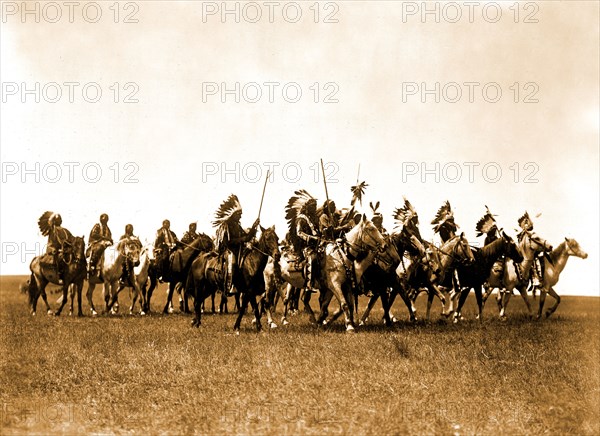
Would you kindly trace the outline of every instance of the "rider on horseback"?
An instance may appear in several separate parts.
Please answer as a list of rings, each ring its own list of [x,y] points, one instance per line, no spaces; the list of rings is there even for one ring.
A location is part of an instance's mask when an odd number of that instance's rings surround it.
[[[450,204],[447,200],[439,209],[434,219],[431,223],[434,227],[434,232],[440,234],[441,241],[444,243],[456,236],[456,232],[458,227],[454,220],[453,212],[451,208]]]
[[[90,256],[89,267],[89,275],[91,276],[95,275],[98,264],[102,258],[105,248],[113,244],[111,231],[107,224],[109,218],[107,214],[103,213],[100,217],[100,222],[95,224],[90,233],[87,252],[86,255]]]
[[[384,238],[385,238],[389,235],[387,230],[383,227],[382,222],[383,224],[383,215],[377,210],[380,206],[380,202],[378,200],[377,202],[374,206],[372,202],[369,203],[369,204],[373,212],[373,215],[371,220],[372,222]]]
[[[316,280],[315,268],[317,257],[318,248],[321,241],[321,235],[319,229],[319,221],[317,215],[317,201],[306,190],[300,190],[295,192],[296,196],[291,197],[286,208],[286,218],[288,222],[289,232],[287,237],[293,246],[294,252],[301,262],[305,261],[304,268],[307,290],[313,290]]]
[[[140,249],[142,248],[142,244],[138,237],[133,234],[133,224],[127,224],[125,228],[125,234],[121,236],[117,245],[117,249],[121,255],[125,256],[126,254],[124,250],[125,243],[133,243]],[[123,285],[127,284],[127,280],[133,276],[133,267],[139,265],[139,261],[135,264],[129,261],[129,259],[125,259],[123,263],[123,270],[120,278],[119,279],[119,283]]]
[[[154,244],[154,253],[159,272],[159,278],[161,281],[165,279],[169,268],[169,258],[172,252],[176,250],[180,243],[176,235],[170,228],[170,221],[166,218],[162,224],[161,228],[157,230],[157,235]]]
[[[494,216],[486,205],[486,214],[476,223],[477,238],[485,234],[484,246],[488,245],[501,237],[495,218],[495,214]],[[505,255],[501,255],[492,266],[491,273],[495,279],[496,282],[501,283],[504,272]],[[483,287],[488,287],[486,282]]]
[[[526,278],[527,280],[531,279],[533,288],[541,288],[544,278],[544,267],[543,262],[545,253],[552,251],[552,246],[547,243],[544,239],[540,238],[537,234],[533,232],[533,223],[527,211],[518,219],[518,223],[522,230],[517,236],[519,242],[522,243],[524,238],[528,238],[528,240],[536,243],[540,246],[545,248],[541,250],[537,250],[533,259],[533,264],[530,273],[530,277]]]
[[[59,214],[47,211],[38,219],[38,225],[43,236],[48,236],[47,250],[46,254],[50,256],[52,260],[51,265],[56,269],[58,278],[58,284],[64,284],[64,258],[66,247],[70,246],[74,238],[70,231],[62,227],[62,218]]]
[[[404,206],[395,210],[394,216],[397,226],[401,229],[397,237],[403,250],[399,253],[401,260],[401,267],[404,272],[404,276],[408,278],[415,272],[418,265],[421,264],[427,269],[431,263],[430,259],[430,255],[426,247],[426,243],[422,238],[420,233],[418,215],[411,203],[404,197]],[[404,249],[409,257],[404,256]]]
[[[243,244],[252,240],[256,234],[257,228],[260,222],[257,218],[250,229],[246,230],[242,228],[240,221],[242,214],[242,208],[237,196],[232,194],[220,206],[215,215],[215,221],[213,221],[213,226],[217,227],[215,247],[217,252],[226,262],[226,271],[224,283],[224,292],[228,295],[233,295],[239,291],[233,291],[233,282],[238,270],[242,255],[242,248]]]
[[[342,224],[341,221],[341,212],[336,209],[336,203],[332,200],[326,200],[321,208],[316,212],[319,217],[319,229],[323,239],[329,241],[333,241],[344,236],[346,232],[350,230],[352,226],[350,222]],[[326,211],[328,207],[329,211]]]
[[[196,231],[197,227],[197,226],[196,222],[194,222],[189,224],[189,229],[184,235],[180,241],[184,244],[189,244],[191,243],[200,236]]]

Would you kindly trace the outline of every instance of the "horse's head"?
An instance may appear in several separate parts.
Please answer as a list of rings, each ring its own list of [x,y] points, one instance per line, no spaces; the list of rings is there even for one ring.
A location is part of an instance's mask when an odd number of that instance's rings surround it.
[[[574,239],[569,239],[565,237],[565,248],[568,255],[575,256],[584,259],[588,258],[588,254],[584,251],[581,248],[578,242]]]
[[[500,233],[505,244],[505,254],[514,261],[518,263],[522,262],[524,258],[514,240],[503,231]]]
[[[201,233],[196,239],[189,244],[190,247],[201,252],[206,252],[214,250],[214,242],[210,236],[203,233]]]
[[[461,234],[455,237],[457,241],[454,247],[453,254],[457,260],[461,263],[469,265],[475,262],[475,258],[472,251],[470,246],[463,232]]]
[[[279,240],[278,236],[275,230],[275,225],[268,228],[261,227],[261,236],[258,244],[264,252],[270,256],[276,261],[280,260]]]
[[[123,252],[126,258],[134,264],[136,264],[139,262],[141,250],[140,245],[137,241],[132,240],[128,240],[124,242],[123,248]]]
[[[346,239],[354,248],[360,252],[375,251],[380,251],[386,248],[386,242],[385,240],[375,225],[365,217],[364,213],[356,226],[346,234]]]
[[[71,253],[73,258],[76,263],[85,262],[85,248],[86,244],[83,236],[81,237],[74,237],[71,244]]]

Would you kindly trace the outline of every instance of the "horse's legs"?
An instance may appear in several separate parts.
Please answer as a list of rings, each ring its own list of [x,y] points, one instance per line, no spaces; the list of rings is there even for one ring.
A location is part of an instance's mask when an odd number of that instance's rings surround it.
[[[523,288],[519,287],[516,287],[516,288],[520,293],[527,307],[530,318],[534,316],[533,315],[532,308],[527,295],[527,290]]]
[[[311,295],[313,293],[306,291],[306,288],[302,297],[303,305],[304,303],[305,312],[309,314],[310,321],[315,324],[320,324],[320,323],[316,318],[314,312],[311,307],[310,305]],[[323,292],[321,293],[325,292],[327,291],[321,291]]]
[[[45,303],[46,309],[48,314],[50,315],[53,313],[48,302],[46,293],[45,289],[47,285],[47,282],[42,285],[44,286],[39,286],[40,294],[44,303]]]
[[[67,303],[68,299],[68,295],[69,285],[65,283],[63,286],[63,294],[61,303],[60,307],[56,310],[55,315],[58,316],[61,314],[62,310]]]
[[[478,314],[477,318],[481,324],[483,321],[483,306],[482,289],[482,285],[480,285],[475,287],[474,291],[475,291],[476,300],[478,305]]]
[[[430,319],[430,311],[433,300],[435,293],[433,286],[430,286],[427,295],[428,299],[427,300],[426,319],[428,322]]]
[[[288,310],[289,310],[291,291],[292,293],[292,285],[288,283],[287,285],[286,283],[286,291],[283,298],[283,309],[282,324],[285,325],[289,324],[289,322],[287,319]]]
[[[333,297],[333,293],[328,290],[321,290],[319,296],[319,305],[320,311],[319,316],[316,321],[317,325],[327,325],[329,322],[329,320],[326,320],[329,314],[328,309],[330,303]]]
[[[341,284],[342,280],[335,280],[335,277],[332,277],[331,283],[332,287],[331,291],[340,303],[341,308],[345,315],[345,324],[347,332],[354,332],[355,330],[354,323],[352,317],[352,313],[350,307],[346,298],[346,294],[343,289]],[[350,299],[353,296],[349,295]]]
[[[82,298],[83,280],[81,283],[77,284],[76,285],[77,294],[78,314],[79,317],[83,316],[82,305]]]
[[[239,333],[242,318],[247,308],[248,304],[250,301],[250,296],[251,292],[249,291],[245,291],[247,292],[243,292],[241,305],[238,311],[238,315],[236,321],[234,325],[234,332]],[[258,306],[257,309],[258,311]]]
[[[546,296],[546,290],[542,289],[540,291],[540,295],[538,312],[536,316],[536,319],[540,319],[542,316],[543,307],[545,302]]]
[[[172,309],[170,307],[172,303],[172,299],[176,284],[178,284],[174,282],[169,282],[169,286],[167,300],[162,313],[167,314],[172,313]]]
[[[361,317],[359,321],[359,325],[364,325],[367,320],[370,313],[376,302],[379,297],[379,294],[375,293],[373,293],[369,300],[366,308]]]
[[[93,302],[93,293],[95,286],[96,285],[91,283],[93,282],[88,281],[88,285],[86,293],[86,297],[88,302],[88,304],[90,307],[90,311],[93,316],[97,315]]]
[[[547,291],[555,300],[555,304],[548,309],[545,314],[547,318],[553,314],[556,310],[560,303],[561,299],[561,298],[551,286]],[[542,295],[546,296],[545,295],[545,293],[542,289],[540,296],[540,300]]]
[[[256,295],[251,291],[248,292],[248,297],[251,305],[254,312],[256,323],[257,332],[261,332],[262,326],[260,321],[261,317],[261,314],[259,309],[259,305],[256,300]]]
[[[387,289],[383,288],[380,292],[381,301],[384,313],[383,318],[385,326],[389,327],[393,325],[392,320],[390,317],[390,310],[391,308],[389,304],[389,299],[387,291]]]
[[[146,313],[150,313],[150,302],[153,292],[157,286],[157,280],[155,276],[153,275],[149,275],[150,281],[150,285],[146,295],[146,307],[145,309]]]
[[[454,312],[454,317],[453,322],[456,323],[461,320],[462,316],[462,308],[470,292],[471,288],[469,287],[466,287],[462,288],[459,294],[459,299],[458,304],[455,311]],[[450,310],[449,313],[451,313]]]
[[[204,301],[205,291],[205,284],[203,283],[198,284],[193,276],[192,270],[188,278],[188,283],[185,288],[189,288],[192,287],[194,295],[194,317],[191,323],[192,327],[200,327],[201,323],[202,307]]]
[[[123,290],[125,286],[123,284],[119,284],[119,286],[116,292],[112,293],[110,300],[107,306],[107,312],[108,312],[112,309],[113,305],[117,302],[118,298],[118,294]]]

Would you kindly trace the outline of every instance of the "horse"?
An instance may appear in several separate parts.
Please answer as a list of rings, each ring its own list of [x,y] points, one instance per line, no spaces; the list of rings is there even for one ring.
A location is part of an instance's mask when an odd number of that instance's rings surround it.
[[[502,288],[503,283],[506,291],[498,293],[497,301],[499,309],[499,315],[502,320],[506,320],[506,307],[512,294],[513,289],[517,289],[521,295],[527,307],[530,317],[533,317],[532,309],[527,296],[527,287],[532,266],[537,252],[548,251],[552,246],[545,240],[530,238],[528,234],[525,234],[520,241],[519,248],[524,260],[518,263],[509,258],[505,264],[504,274],[500,284],[497,279],[490,277],[490,287]]]
[[[514,261],[519,262],[523,261],[523,257],[519,251],[517,246],[513,239],[508,236],[505,232],[501,232],[501,237],[479,249],[474,249],[475,262],[470,265],[459,265],[457,269],[460,286],[458,306],[454,314],[453,322],[456,323],[461,319],[461,311],[468,295],[472,288],[474,290],[478,306],[478,314],[477,318],[481,324],[483,320],[483,310],[482,291],[483,285],[489,278],[491,269],[495,262],[502,256],[506,256]]]
[[[234,327],[234,331],[239,334],[241,321],[249,303],[254,311],[257,332],[261,330],[260,315],[256,297],[265,293],[264,269],[270,256],[278,263],[280,258],[279,243],[274,226],[266,229],[261,226],[261,235],[256,243],[247,244],[246,249],[240,257],[239,267],[233,278],[233,283],[238,292],[242,292],[242,301]],[[188,273],[186,284],[186,292],[194,296],[194,318],[191,323],[193,327],[201,326],[202,302],[215,291],[224,289],[224,273],[220,256],[214,252],[201,253],[193,262]],[[267,301],[267,310],[271,310],[271,302]]]
[[[189,244],[182,244],[185,247],[178,249],[169,256],[168,270],[162,272],[162,279],[169,283],[167,300],[163,310],[164,314],[172,313],[172,298],[175,290],[178,284],[183,285],[187,279],[190,266],[200,253],[210,252],[215,247],[211,237],[203,233]],[[155,275],[153,281],[151,278],[151,283],[148,292],[148,306],[152,294],[157,284],[158,266],[155,261],[152,271]],[[189,312],[186,295],[182,294],[180,298],[181,303],[180,308],[184,312]],[[184,287],[183,292],[186,292]]]
[[[558,245],[549,255],[551,261],[545,263],[544,279],[541,290],[539,308],[537,319],[541,318],[541,316],[547,292],[555,299],[554,305],[545,312],[546,319],[555,312],[560,302],[560,297],[553,288],[558,282],[560,274],[564,270],[569,256],[575,256],[585,260],[589,255],[582,250],[578,242],[574,239],[570,239],[565,237],[565,241]]]
[[[83,237],[74,237],[71,242],[65,242],[65,246],[64,260],[66,264],[66,269],[64,273],[62,289],[63,291],[62,301],[60,306],[55,313],[58,317],[67,302],[68,291],[70,284],[75,285],[78,299],[78,317],[83,315],[81,303],[81,292],[86,274],[87,264],[85,257],[85,242]],[[37,302],[41,294],[41,296],[46,306],[48,314],[53,314],[48,303],[45,289],[48,283],[59,284],[57,272],[55,268],[48,267],[42,263],[43,256],[37,256],[31,261],[30,266],[31,275],[30,275],[28,291],[29,297],[29,303],[32,315],[36,315]]]
[[[359,222],[345,235],[345,239],[342,243],[334,242],[327,243],[321,269],[321,273],[318,278],[320,294],[319,298],[320,308],[320,314],[316,324],[326,326],[344,312],[346,332],[351,333],[355,332],[354,317],[354,303],[351,274],[355,274],[356,284],[360,282],[365,271],[372,265],[377,252],[380,252],[386,248],[386,242],[376,226],[363,214]],[[335,296],[339,303],[339,309],[332,315],[331,319],[327,319],[329,302]],[[307,310],[311,310],[308,305]]]
[[[115,314],[119,305],[115,298],[111,305],[111,297],[119,293],[122,287],[117,291],[117,284],[123,273],[124,268],[128,262],[133,265],[139,261],[140,250],[138,241],[128,240],[124,240],[121,242],[123,250],[122,251],[114,247],[109,247],[104,250],[104,258],[101,269],[98,274],[88,277],[88,287],[86,295],[92,316],[98,315],[93,302],[93,293],[97,284],[103,284],[103,298],[105,302],[106,313],[112,309]],[[130,273],[127,278],[128,282],[136,284],[134,287],[136,294],[141,292],[132,273],[133,268],[127,268]],[[144,303],[144,297],[142,294],[142,306]]]
[[[442,314],[444,314],[445,298],[439,288],[442,286],[451,287],[454,274],[454,270],[458,265],[463,263],[470,264],[475,260],[470,246],[463,233],[449,239],[439,248],[432,244],[427,243],[428,247],[431,252],[431,257],[426,266],[421,262],[414,260],[417,264],[414,270],[407,277],[407,270],[400,265],[397,270],[400,280],[412,302],[414,302],[421,289],[426,289],[428,296],[426,315],[426,320],[430,321],[430,311],[434,296],[438,296],[442,304]],[[390,300],[390,305],[393,304],[396,295],[399,291],[394,287]],[[411,309],[415,311],[414,304]]]
[[[266,288],[266,297],[269,301],[274,302],[277,295],[283,300],[284,312],[281,319],[283,325],[289,324],[287,317],[290,306],[293,302],[294,297],[300,294],[299,290],[306,287],[306,281],[303,264],[297,256],[288,249],[284,249],[281,254],[279,264],[275,265],[274,259],[270,258],[264,271]],[[317,322],[313,312],[309,310],[311,292],[305,292],[303,300],[306,310],[312,317],[313,323]]]
[[[382,307],[384,312],[383,319],[385,325],[389,327],[398,320],[391,314],[391,308],[389,302],[389,298],[388,289],[399,285],[398,278],[396,274],[396,270],[401,261],[400,255],[396,245],[393,241],[393,236],[386,237],[386,249],[381,252],[376,254],[373,264],[366,270],[363,276],[364,290],[370,290],[373,294],[369,301],[366,309],[359,321],[359,325],[364,325],[373,306],[377,299],[381,297]],[[403,299],[405,296],[404,291],[402,293]],[[409,312],[413,315],[409,307]]]
[[[132,314],[139,295],[140,301],[140,314],[144,315],[149,312],[149,305],[146,299],[145,287],[149,276],[149,268],[151,260],[150,255],[150,247],[144,246],[136,257],[136,255],[132,255],[133,269],[133,277],[127,283],[120,283],[116,292],[112,293],[112,300],[108,307],[109,310],[113,305],[118,304],[118,294],[126,287],[130,287],[130,295],[131,299],[130,314]],[[137,257],[137,261],[133,260]]]

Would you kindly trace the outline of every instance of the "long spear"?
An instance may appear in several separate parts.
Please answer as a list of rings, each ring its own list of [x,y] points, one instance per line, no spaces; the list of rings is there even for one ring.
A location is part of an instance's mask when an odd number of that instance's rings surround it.
[[[334,221],[333,220],[330,209],[329,202],[328,192],[327,188],[326,179],[324,168],[323,160],[321,157],[320,161],[322,170],[324,184],[326,197],[326,209],[332,226]]]
[[[267,174],[263,188],[263,190],[260,205],[258,215],[258,219],[260,219],[264,197],[266,189],[267,182],[269,178],[269,170],[268,169]]]

